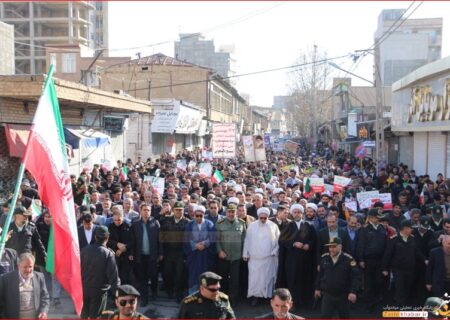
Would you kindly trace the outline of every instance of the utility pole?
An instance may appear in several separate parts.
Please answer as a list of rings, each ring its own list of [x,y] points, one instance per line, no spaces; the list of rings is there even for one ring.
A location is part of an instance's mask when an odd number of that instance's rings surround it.
[[[382,88],[380,68],[380,49],[377,40],[377,44],[375,47],[375,53],[374,57],[375,61],[375,74],[376,96],[376,120],[375,124],[376,134],[376,171],[378,176],[381,166],[385,166],[384,140],[384,122],[383,115],[382,92]]]
[[[316,104],[317,99],[316,82],[316,67],[317,49],[317,45],[314,45],[313,61],[312,80],[312,91],[313,89],[312,95],[313,93],[312,100],[312,110],[309,111],[311,111],[313,123],[312,122],[313,136],[313,150],[316,150],[317,140],[317,124],[316,113],[318,109],[318,107]]]

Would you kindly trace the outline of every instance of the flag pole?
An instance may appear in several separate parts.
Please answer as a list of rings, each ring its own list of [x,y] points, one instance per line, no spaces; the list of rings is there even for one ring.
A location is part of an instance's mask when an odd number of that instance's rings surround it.
[[[25,162],[23,158],[19,170],[14,192],[13,197],[9,205],[9,209],[1,235],[0,242],[0,261],[4,251],[5,245],[7,240],[6,240],[13,214],[18,198],[21,182],[22,181],[25,169],[24,162]],[[49,82],[49,79],[51,79],[54,72],[54,65],[51,63],[47,77],[44,84],[44,89],[46,88]],[[26,151],[24,155],[26,155]]]
[[[3,255],[4,250],[6,242],[7,235],[9,231],[9,227],[11,222],[13,213],[15,208],[15,205],[17,201],[20,188],[21,182],[22,181],[25,169],[23,162],[20,165],[18,177],[16,183],[14,192],[13,197],[9,205],[9,209],[8,214],[6,218],[3,230],[1,235],[0,242],[0,260]]]

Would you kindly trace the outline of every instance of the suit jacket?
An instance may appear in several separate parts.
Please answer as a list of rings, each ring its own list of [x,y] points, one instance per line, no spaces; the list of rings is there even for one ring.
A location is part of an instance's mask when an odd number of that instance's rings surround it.
[[[327,253],[328,249],[324,245],[328,244],[330,239],[329,237],[329,233],[328,228],[322,228],[318,233],[318,240],[319,244],[318,248],[319,250],[318,261],[320,261],[320,257],[323,253]],[[342,248],[343,252],[349,253],[349,236],[346,229],[344,228],[338,228],[337,231],[338,236],[342,241]]]
[[[429,256],[429,261],[426,270],[426,284],[432,286],[432,292],[434,296],[443,296],[445,288],[446,274],[445,260],[444,256],[444,252],[442,247],[438,247],[431,250]]]
[[[93,225],[92,233],[92,237],[90,242],[88,244],[87,239],[84,230],[84,229],[83,225],[82,225],[78,227],[78,239],[80,251],[80,253],[82,249],[89,244],[91,244],[95,243],[95,231],[96,225]]]
[[[19,271],[17,270],[5,274],[0,277],[0,318],[19,318],[20,312]],[[36,309],[36,316],[42,312],[48,313],[50,302],[49,295],[46,286],[44,276],[42,273],[34,271],[32,279],[33,284],[35,311]]]
[[[154,217],[150,217],[146,224],[144,224],[142,219],[137,220],[133,222],[131,228],[130,227],[129,242],[127,248],[129,252],[128,255],[132,255],[137,263],[140,263],[142,249],[143,243],[143,227],[145,226],[147,230],[150,252],[150,260],[156,260],[161,253],[162,249],[159,240],[160,223]]]

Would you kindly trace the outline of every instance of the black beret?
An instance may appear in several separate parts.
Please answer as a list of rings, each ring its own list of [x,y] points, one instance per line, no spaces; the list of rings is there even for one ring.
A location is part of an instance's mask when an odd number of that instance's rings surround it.
[[[126,296],[131,295],[138,297],[140,297],[140,294],[133,286],[125,284],[126,285],[121,285],[117,287],[116,294],[115,296],[118,297]]]

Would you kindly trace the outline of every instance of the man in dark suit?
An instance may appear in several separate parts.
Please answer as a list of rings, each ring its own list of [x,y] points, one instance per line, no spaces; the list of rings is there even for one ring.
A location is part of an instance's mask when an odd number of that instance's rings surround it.
[[[50,301],[49,295],[46,287],[44,275],[42,273],[33,271],[35,260],[34,256],[30,253],[22,253],[19,258],[19,269],[5,274],[0,277],[0,318],[36,318],[43,319],[47,318]]]
[[[428,291],[432,292],[432,296],[441,297],[446,293],[450,293],[450,280],[447,276],[448,271],[446,265],[446,257],[450,255],[450,236],[442,236],[442,246],[437,248],[432,249],[429,256],[429,261],[427,266],[426,275],[426,287]]]
[[[318,254],[317,258],[319,263],[321,254],[328,253],[328,248],[325,246],[330,242],[331,238],[339,237],[342,241],[342,248],[343,252],[349,253],[349,237],[347,232],[345,228],[338,228],[337,217],[334,215],[328,215],[326,219],[327,227],[322,229],[318,233],[318,243],[319,241],[318,250]]]
[[[95,243],[95,237],[94,237],[96,225],[94,225],[93,216],[89,213],[85,213],[82,218],[82,225],[78,227],[78,239],[80,250],[80,251],[89,244],[91,244]]]
[[[291,294],[289,290],[284,288],[279,288],[273,291],[273,296],[270,302],[273,311],[256,318],[267,319],[305,319],[289,312],[293,305],[293,302]]]
[[[130,230],[129,243],[127,247],[130,261],[134,261],[135,272],[138,282],[138,289],[141,295],[141,306],[146,306],[148,302],[148,292],[147,287],[149,279],[151,281],[152,299],[157,299],[157,293],[158,269],[157,267],[160,258],[159,238],[160,224],[155,218],[151,217],[151,209],[149,205],[143,202],[140,206],[140,219],[133,222]]]

